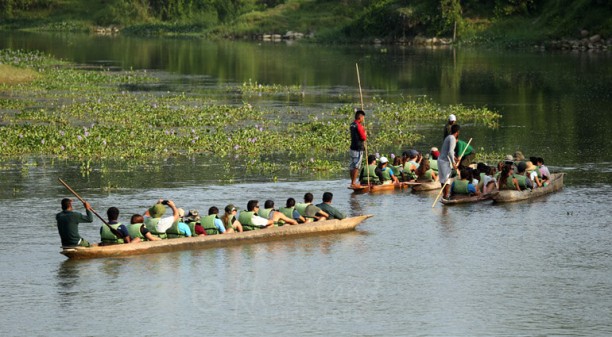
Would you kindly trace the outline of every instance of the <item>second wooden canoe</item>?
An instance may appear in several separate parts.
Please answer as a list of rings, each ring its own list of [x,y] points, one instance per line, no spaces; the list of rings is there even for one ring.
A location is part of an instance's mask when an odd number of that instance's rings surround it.
[[[498,195],[494,196],[492,199],[496,202],[500,203],[521,201],[538,197],[560,190],[563,186],[563,182],[565,173],[553,173],[549,182],[548,186],[525,190],[521,191],[511,190],[501,190]]]

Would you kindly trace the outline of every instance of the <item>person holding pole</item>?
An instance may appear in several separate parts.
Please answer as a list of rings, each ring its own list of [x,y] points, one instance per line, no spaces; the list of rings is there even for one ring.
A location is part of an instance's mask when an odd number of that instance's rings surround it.
[[[362,110],[356,110],[355,115],[355,120],[351,123],[350,127],[351,143],[349,152],[350,156],[350,168],[349,166],[351,181],[351,187],[356,187],[360,186],[358,179],[359,172],[361,168],[361,164],[363,160],[363,155],[365,147],[365,142],[367,139],[367,135],[363,123],[365,119],[365,112]]]
[[[83,205],[86,210],[86,215],[73,211],[72,200],[68,198],[64,198],[61,202],[62,212],[56,214],[57,226],[61,241],[63,247],[71,247],[78,246],[89,247],[90,243],[79,235],[78,223],[89,223],[93,222],[93,216],[92,209],[89,203],[83,200]]]
[[[440,151],[440,155],[438,161],[439,178],[444,190],[442,191],[445,199],[447,199],[450,195],[450,184],[446,184],[447,180],[450,179],[452,168],[456,168],[457,164],[455,156],[455,148],[459,136],[460,130],[459,124],[453,124],[449,135],[445,139]]]

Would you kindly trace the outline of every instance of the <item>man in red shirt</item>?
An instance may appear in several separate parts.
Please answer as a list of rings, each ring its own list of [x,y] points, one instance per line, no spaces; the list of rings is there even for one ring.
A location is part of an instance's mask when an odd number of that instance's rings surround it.
[[[361,184],[357,181],[363,158],[363,154],[365,146],[365,142],[367,139],[367,135],[363,123],[365,119],[365,112],[361,110],[357,110],[355,113],[355,120],[351,123],[350,127],[351,143],[349,152],[350,154],[350,165],[349,167],[352,186],[358,186]]]

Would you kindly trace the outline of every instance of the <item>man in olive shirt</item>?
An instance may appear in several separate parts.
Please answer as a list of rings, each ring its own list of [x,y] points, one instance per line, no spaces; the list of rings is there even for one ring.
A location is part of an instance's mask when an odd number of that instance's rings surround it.
[[[90,204],[88,202],[84,202],[83,204],[86,210],[86,216],[78,212],[73,211],[72,200],[67,198],[61,200],[62,212],[56,214],[57,225],[59,234],[61,238],[62,246],[66,247],[79,246],[89,247],[90,246],[89,242],[81,237],[78,230],[78,223],[89,223],[93,222],[93,215]]]
[[[333,196],[334,195],[330,192],[324,192],[322,200],[324,202],[317,205],[316,206],[318,207],[329,215],[328,219],[338,219],[340,220],[346,218],[346,215],[338,210],[334,207],[331,204]]]

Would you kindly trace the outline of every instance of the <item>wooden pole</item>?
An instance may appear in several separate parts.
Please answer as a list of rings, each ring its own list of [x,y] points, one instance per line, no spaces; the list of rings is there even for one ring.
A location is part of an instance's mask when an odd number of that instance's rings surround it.
[[[444,189],[448,183],[450,176],[451,173],[448,174],[450,175],[448,175],[444,185],[443,185],[441,190],[438,194],[433,204],[432,203],[432,208],[434,208],[438,200],[442,194],[444,190]],[[458,157],[457,166],[459,162],[460,163],[462,157],[469,146],[472,140],[472,138],[470,138],[466,146],[463,150],[459,158]]]

